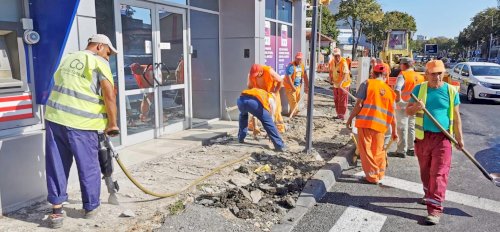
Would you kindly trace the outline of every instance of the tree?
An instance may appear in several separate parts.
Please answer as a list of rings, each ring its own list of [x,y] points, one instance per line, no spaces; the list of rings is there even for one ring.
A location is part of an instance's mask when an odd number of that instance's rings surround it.
[[[461,53],[467,52],[470,50],[475,50],[478,45],[482,46],[478,48],[482,50],[484,55],[490,46],[490,33],[495,37],[500,36],[500,9],[493,8],[489,8],[485,10],[480,12],[473,17],[470,24],[460,32],[457,42],[458,44],[457,46]],[[493,26],[492,23],[492,18],[493,20]]]
[[[403,12],[395,11],[391,11],[385,13],[382,20],[378,21],[372,22],[365,24],[364,32],[367,37],[371,40],[375,48],[383,47],[383,43],[386,38],[386,31],[393,29],[405,29],[411,31],[416,31],[417,29],[416,22],[413,16]]]
[[[339,33],[336,26],[336,21],[335,17],[330,11],[327,6],[321,6],[321,34],[325,35],[335,40],[336,40]],[[306,17],[312,17],[312,11],[307,11],[306,15],[308,16]],[[312,28],[311,27],[312,22],[307,22],[306,25],[308,28]],[[312,5],[312,0],[307,0],[308,3]],[[319,0],[318,3],[319,5]]]
[[[339,9],[339,13],[336,15],[337,19],[345,20],[351,29],[352,30],[353,40],[352,58],[355,59],[357,56],[356,52],[360,37],[366,27],[367,24],[378,22],[382,20],[383,14],[380,4],[378,4],[376,0],[345,0],[341,2]]]

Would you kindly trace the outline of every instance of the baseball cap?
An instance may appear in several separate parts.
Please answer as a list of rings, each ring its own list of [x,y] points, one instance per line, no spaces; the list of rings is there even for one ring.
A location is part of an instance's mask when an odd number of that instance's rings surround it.
[[[263,69],[261,65],[257,64],[253,64],[251,67],[250,72],[250,77],[256,77],[260,71],[263,71]]]
[[[428,62],[427,61],[426,68],[428,73],[436,73],[440,72],[444,73],[446,70],[444,64],[441,60],[432,60]]]
[[[411,58],[407,57],[401,57],[399,61],[401,65],[402,64],[412,64],[413,60]]]
[[[334,48],[333,53],[333,55],[341,55],[341,52],[339,48]]]
[[[378,64],[374,66],[373,70],[374,72],[383,73],[387,73],[387,71],[388,71],[386,66],[382,64]]]
[[[108,45],[113,55],[118,53],[117,49],[113,46],[110,40],[106,35],[100,34],[94,34],[88,39],[88,43],[94,42],[95,43],[100,43]]]
[[[302,59],[303,57],[303,56],[302,52],[298,52],[295,57],[297,59]]]

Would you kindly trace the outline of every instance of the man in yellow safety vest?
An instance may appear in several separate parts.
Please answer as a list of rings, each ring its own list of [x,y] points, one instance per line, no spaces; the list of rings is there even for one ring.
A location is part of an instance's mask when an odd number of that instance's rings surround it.
[[[101,172],[98,157],[98,130],[106,133],[118,131],[117,121],[116,96],[114,90],[114,83],[109,64],[109,57],[117,52],[107,35],[97,34],[90,37],[85,50],[72,53],[64,58],[54,75],[54,84],[47,103],[45,115],[46,137],[46,173],[48,200],[52,205],[52,212],[49,217],[50,226],[55,229],[62,226],[64,215],[62,205],[68,198],[67,189],[68,179],[74,156],[78,171],[81,189],[83,206],[85,213],[84,218],[95,218],[100,202],[100,177]]]

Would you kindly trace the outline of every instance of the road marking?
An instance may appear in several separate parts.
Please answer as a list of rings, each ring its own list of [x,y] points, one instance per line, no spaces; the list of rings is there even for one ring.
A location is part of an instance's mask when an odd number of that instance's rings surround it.
[[[330,230],[330,232],[379,232],[382,228],[387,218],[387,216],[358,208],[350,206],[345,210],[341,216]]]
[[[500,202],[472,195],[465,194],[457,192],[446,190],[446,201],[453,202],[472,207],[497,213],[500,213]],[[422,184],[396,178],[385,176],[381,182],[383,185],[416,193],[424,195]],[[361,176],[365,177],[364,172],[360,172],[355,174],[355,176],[361,177]]]

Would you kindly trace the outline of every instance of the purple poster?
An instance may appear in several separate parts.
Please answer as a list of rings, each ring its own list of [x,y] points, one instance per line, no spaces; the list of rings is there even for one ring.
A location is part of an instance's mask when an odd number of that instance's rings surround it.
[[[269,21],[265,21],[265,64],[272,67],[272,68],[276,70],[276,55],[275,57],[276,49],[276,42],[275,35],[273,35],[272,31],[271,22]]]
[[[280,25],[280,35],[278,38],[278,42],[279,46],[278,51],[278,58],[277,71],[279,75],[285,75],[287,65],[291,62],[291,55],[292,45],[291,36],[289,36],[289,26],[285,25]]]

